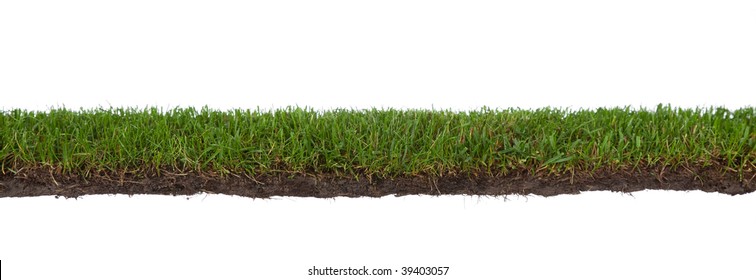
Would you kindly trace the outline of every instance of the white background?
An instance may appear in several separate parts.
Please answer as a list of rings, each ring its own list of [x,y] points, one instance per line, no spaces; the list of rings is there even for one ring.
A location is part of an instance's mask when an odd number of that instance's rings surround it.
[[[582,1],[329,1],[93,1],[6,1],[0,2],[0,107],[40,110],[64,106],[71,109],[117,106],[208,106],[212,108],[276,108],[294,105],[318,108],[426,108],[468,110],[485,106],[497,108],[648,106],[666,102],[678,107],[725,106],[734,109],[756,103],[756,4],[752,1]],[[345,279],[305,276],[312,266],[395,268],[403,266],[451,266],[446,277],[366,277],[372,279],[714,279],[754,279],[753,260],[756,245],[756,195],[730,196],[715,194],[649,191],[628,195],[598,192],[552,197],[407,197],[314,199],[280,198],[265,200],[202,194],[190,197],[138,196],[91,196],[68,200],[49,197],[0,199],[0,255],[3,279]]]

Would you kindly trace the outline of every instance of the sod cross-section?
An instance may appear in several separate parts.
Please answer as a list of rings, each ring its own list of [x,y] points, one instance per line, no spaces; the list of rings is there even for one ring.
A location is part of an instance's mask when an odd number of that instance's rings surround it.
[[[275,195],[315,196],[320,197],[426,193],[431,194],[539,194],[548,195],[596,189],[627,191],[642,189],[697,189],[730,193],[751,193],[756,160],[755,108],[749,107],[733,110],[722,108],[686,109],[660,105],[652,109],[616,108],[573,110],[546,108],[531,110],[485,108],[473,111],[403,110],[388,109],[320,111],[293,107],[271,110],[238,109],[227,111],[189,108],[159,109],[114,108],[81,110],[53,109],[46,111],[5,110],[0,115],[0,155],[1,165],[0,196],[57,195],[73,196],[100,193],[144,193],[189,194],[202,191],[264,197]]]

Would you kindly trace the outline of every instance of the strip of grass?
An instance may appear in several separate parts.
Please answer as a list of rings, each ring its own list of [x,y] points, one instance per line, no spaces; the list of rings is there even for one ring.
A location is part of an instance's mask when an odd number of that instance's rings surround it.
[[[212,172],[220,174],[325,173],[387,177],[400,175],[503,174],[519,170],[556,173],[651,166],[717,166],[733,172],[753,170],[756,165],[756,130],[756,108],[749,107],[732,111],[723,108],[683,109],[660,105],[653,110],[622,108],[572,111],[548,108],[533,110],[501,110],[483,109],[467,112],[416,110],[334,110],[322,112],[301,108],[220,111],[210,109],[178,108],[164,111],[155,108],[139,109],[116,108],[73,111],[65,109],[53,109],[47,112],[12,110],[0,114],[0,162],[3,174],[48,166],[61,173],[88,176],[95,172],[158,172],[162,170]]]

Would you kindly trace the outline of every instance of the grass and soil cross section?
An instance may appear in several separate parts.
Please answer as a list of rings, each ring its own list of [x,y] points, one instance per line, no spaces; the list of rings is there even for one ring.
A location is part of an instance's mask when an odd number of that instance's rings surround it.
[[[533,194],[547,196],[594,190],[629,192],[647,189],[686,190],[740,194],[753,192],[756,173],[756,108],[748,107],[732,110],[724,108],[677,108],[660,105],[652,109],[623,107],[571,110],[554,108],[526,109],[482,109],[471,111],[376,109],[356,110],[339,109],[322,111],[296,107],[266,110],[238,109],[223,111],[206,108],[108,108],[72,110],[60,108],[45,111],[7,110],[0,113],[0,197],[39,196],[48,195],[74,197],[90,194],[147,194],[190,195],[202,192],[255,197],[287,196],[324,197],[346,196],[351,197],[418,194],[521,195]]]

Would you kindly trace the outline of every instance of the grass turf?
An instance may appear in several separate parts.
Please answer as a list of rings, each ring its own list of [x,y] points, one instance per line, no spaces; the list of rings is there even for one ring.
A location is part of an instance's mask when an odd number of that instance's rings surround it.
[[[504,110],[484,109],[465,112],[387,109],[318,111],[295,107],[273,110],[240,110],[220,111],[211,109],[177,108],[171,110],[120,108],[82,110],[54,109],[43,112],[16,110],[3,111],[0,115],[0,168],[3,174],[38,168],[50,168],[61,174],[73,174],[86,177],[95,172],[159,172],[167,170],[190,171],[219,174],[328,173],[347,176],[372,176],[387,177],[413,175],[445,176],[451,174],[503,174],[525,170],[535,173],[591,172],[600,169],[620,169],[647,166],[715,166],[729,172],[752,171],[756,165],[756,130],[756,108],[747,107],[732,111],[722,108],[683,109],[660,105],[653,109],[614,108],[590,110],[570,110],[547,108],[532,110],[508,109]]]

